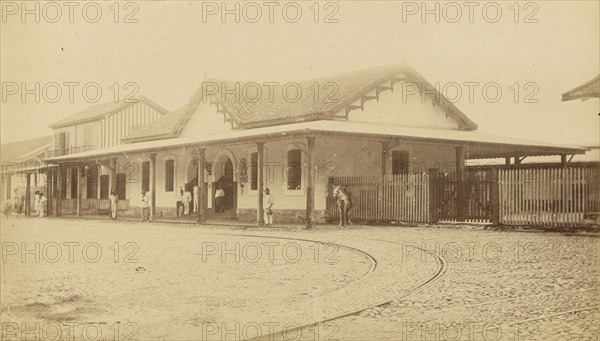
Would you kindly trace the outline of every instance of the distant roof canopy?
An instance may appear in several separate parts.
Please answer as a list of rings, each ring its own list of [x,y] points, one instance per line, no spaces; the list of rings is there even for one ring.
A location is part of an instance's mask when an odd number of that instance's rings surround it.
[[[41,137],[25,140],[4,144],[0,146],[1,162],[23,162],[29,160],[30,158],[35,158],[36,152],[42,154],[45,147],[50,148],[53,142],[53,136],[45,136]]]
[[[460,130],[475,130],[478,126],[440,93],[418,73],[406,64],[394,64],[309,80],[271,85],[267,83],[243,82],[215,79],[204,80],[191,99],[189,104],[147,125],[138,128],[124,139],[132,142],[148,140],[155,138],[168,138],[177,137],[200,103],[210,101],[234,128],[245,129],[318,120],[329,120],[361,107],[365,101],[377,98],[381,91],[392,89],[394,82],[415,82],[421,90],[424,86],[433,102],[444,109],[448,116],[457,120]],[[360,101],[360,105],[355,104]]]
[[[600,74],[593,79],[573,89],[562,94],[562,101],[568,101],[577,99],[581,99],[583,100],[591,98],[600,98]]]
[[[152,107],[162,114],[167,114],[169,110],[167,110],[153,101],[144,96],[138,96],[126,101],[108,102],[96,105],[83,110],[58,121],[50,125],[51,128],[58,128],[71,125],[93,121],[105,117],[141,102],[146,104]]]

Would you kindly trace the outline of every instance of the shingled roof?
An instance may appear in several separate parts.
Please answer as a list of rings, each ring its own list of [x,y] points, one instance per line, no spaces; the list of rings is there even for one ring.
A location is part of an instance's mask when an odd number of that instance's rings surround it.
[[[567,101],[577,99],[600,98],[600,74],[593,79],[573,89],[562,94],[562,101]]]
[[[164,117],[171,124],[164,124],[158,120],[146,126],[141,127],[126,137],[127,141],[139,141],[162,137],[177,137],[200,103],[208,100],[217,107],[218,111],[226,116],[226,121],[230,122],[233,128],[244,129],[334,118],[341,113],[346,115],[351,111],[362,107],[365,101],[377,98],[381,91],[390,90],[394,83],[402,81],[413,82],[420,87],[426,87],[429,95],[433,97],[435,104],[444,108],[448,115],[456,120],[462,130],[475,130],[478,126],[466,116],[411,67],[403,64],[395,64],[297,82],[283,83],[274,87],[271,96],[269,85],[262,83],[254,83],[215,79],[205,80],[195,93],[187,106],[187,110],[183,107]],[[232,95],[233,92],[244,95],[240,96]],[[287,92],[282,91],[287,85]],[[297,93],[303,94],[297,97]],[[257,96],[260,90],[261,95]]]
[[[51,128],[57,128],[96,120],[122,110],[139,102],[142,102],[152,107],[163,115],[169,112],[166,109],[144,96],[139,96],[127,102],[122,100],[117,102],[112,101],[96,105],[83,110],[58,121],[50,125]]]

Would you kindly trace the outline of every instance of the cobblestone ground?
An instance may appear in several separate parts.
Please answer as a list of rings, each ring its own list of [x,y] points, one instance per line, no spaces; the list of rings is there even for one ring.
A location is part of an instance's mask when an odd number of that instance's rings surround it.
[[[256,338],[278,340],[598,340],[599,308],[599,239],[550,233],[524,233],[441,227],[327,227],[314,230],[156,224],[68,219],[14,219],[2,222],[2,262],[1,297],[2,340],[83,340],[239,340]]]

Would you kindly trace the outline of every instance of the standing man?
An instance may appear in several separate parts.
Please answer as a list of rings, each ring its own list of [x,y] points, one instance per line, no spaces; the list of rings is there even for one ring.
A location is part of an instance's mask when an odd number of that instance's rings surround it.
[[[176,214],[177,218],[180,218],[180,208],[184,208],[183,199],[183,197],[184,193],[182,188],[179,189],[181,190],[177,193],[176,202]]]
[[[39,194],[40,198],[38,206],[39,212],[39,217],[44,217],[46,212],[47,199],[41,191]]]
[[[265,209],[264,215],[265,225],[268,226],[272,226],[273,222],[273,213],[272,208],[274,204],[274,200],[272,195],[270,194],[270,190],[271,189],[267,188],[264,191],[264,201]]]
[[[215,212],[218,213],[222,213],[224,210],[224,206],[225,192],[220,185],[217,188],[215,195]]]
[[[118,199],[119,201],[118,196],[115,191],[111,191],[111,194],[109,198],[110,199],[111,215],[111,219],[117,219],[117,213]]]
[[[194,212],[199,212],[199,199],[200,201],[199,192],[199,185],[198,187],[197,185],[193,187],[193,200]]]
[[[149,203],[150,199],[146,192],[142,190],[141,195],[142,195],[141,200],[141,205],[142,221],[147,222],[145,221],[149,221]]]
[[[184,213],[185,215],[189,215],[190,211],[190,206],[192,198],[191,194],[189,190],[186,190],[183,195]]]

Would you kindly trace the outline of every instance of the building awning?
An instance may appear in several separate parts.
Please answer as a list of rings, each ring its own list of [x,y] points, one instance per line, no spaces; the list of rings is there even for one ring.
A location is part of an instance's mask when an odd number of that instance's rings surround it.
[[[593,79],[562,94],[562,101],[568,101],[572,100],[579,99],[585,100],[591,98],[600,98],[600,74]]]
[[[320,120],[282,125],[201,135],[189,137],[166,139],[120,145],[116,146],[45,159],[49,162],[64,162],[117,156],[130,153],[161,151],[166,149],[178,147],[188,147],[195,148],[244,143],[276,141],[284,138],[313,136],[324,138],[330,137],[355,139],[362,138],[373,140],[404,142],[417,142],[467,147],[467,158],[473,159],[501,157],[580,154],[585,153],[587,149],[570,146],[563,146],[548,143],[508,137],[472,131],[403,127],[402,126],[328,120]]]

